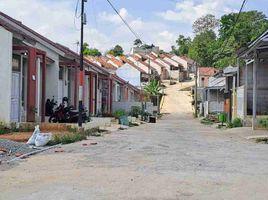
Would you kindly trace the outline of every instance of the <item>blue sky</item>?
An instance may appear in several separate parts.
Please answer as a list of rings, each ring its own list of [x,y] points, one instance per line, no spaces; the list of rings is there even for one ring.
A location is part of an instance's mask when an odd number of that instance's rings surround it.
[[[222,15],[231,12],[239,10],[242,0],[111,0],[115,6],[138,34],[148,43],[158,45],[165,50],[170,50],[170,46],[174,44],[179,34],[183,34],[189,36],[193,36],[191,26],[195,19],[209,13],[213,14],[218,18]],[[56,42],[61,43],[76,51],[76,43],[79,39],[79,19],[74,19],[74,11],[77,0],[0,0],[0,10],[14,18],[21,21],[33,29]],[[90,46],[98,48],[103,52],[117,44],[122,45],[127,53],[128,53],[135,38],[124,25],[105,0],[88,0],[85,7],[87,14],[88,23],[85,28],[85,40]],[[267,0],[248,0],[245,10],[250,10],[255,9],[263,12],[268,16],[268,11]]]

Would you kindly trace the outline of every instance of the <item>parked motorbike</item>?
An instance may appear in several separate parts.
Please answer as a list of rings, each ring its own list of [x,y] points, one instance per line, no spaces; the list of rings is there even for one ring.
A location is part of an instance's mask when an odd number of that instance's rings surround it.
[[[68,98],[66,97],[64,97],[61,104],[57,107],[51,115],[50,114],[49,121],[51,123],[77,123],[79,118],[79,111],[75,110],[73,106],[68,106]],[[87,115],[87,111],[83,106],[82,111],[82,122],[84,123],[89,121],[89,117]]]
[[[53,95],[53,98],[51,100],[49,99],[46,100],[46,105],[45,103],[46,110],[45,115],[47,116],[51,116],[52,115],[54,111],[54,108],[57,104],[57,100],[56,102]]]

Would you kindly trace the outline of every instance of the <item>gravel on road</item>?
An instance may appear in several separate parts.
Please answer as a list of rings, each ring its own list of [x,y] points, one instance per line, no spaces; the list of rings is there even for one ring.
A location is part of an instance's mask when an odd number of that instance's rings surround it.
[[[0,139],[0,161],[7,161],[12,159],[16,157],[17,156],[32,152],[36,150],[36,149],[31,148],[29,145],[22,143],[20,143],[8,140],[2,139]]]

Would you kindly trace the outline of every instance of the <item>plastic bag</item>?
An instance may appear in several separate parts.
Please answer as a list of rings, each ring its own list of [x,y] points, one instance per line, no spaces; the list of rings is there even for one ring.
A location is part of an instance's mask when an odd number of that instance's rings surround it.
[[[52,136],[52,134],[50,133],[39,133],[36,135],[35,142],[35,146],[39,147],[43,147],[44,146],[51,140]]]
[[[32,135],[27,142],[28,145],[35,145],[35,140],[38,133],[39,135],[40,131],[39,125],[38,125],[34,127],[36,128],[35,129]]]

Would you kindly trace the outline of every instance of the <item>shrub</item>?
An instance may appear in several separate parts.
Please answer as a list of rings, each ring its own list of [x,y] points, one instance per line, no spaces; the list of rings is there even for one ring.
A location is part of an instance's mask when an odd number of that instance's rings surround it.
[[[88,136],[94,136],[96,137],[101,136],[101,135],[98,128],[95,128],[79,132],[77,128],[71,128],[73,129],[69,129],[69,133],[64,134],[60,135],[54,135],[51,141],[49,141],[48,145],[53,146],[51,145],[64,144],[68,144],[78,142],[84,140],[86,140]]]
[[[232,122],[228,123],[227,127],[230,128],[234,128],[243,127],[243,124],[242,119],[238,118],[234,118]]]
[[[61,135],[54,135],[52,139],[48,144],[49,145],[64,144],[68,144],[84,140],[87,138],[85,134],[83,134],[76,132],[77,133],[72,132],[74,133],[68,133]]]
[[[214,123],[208,118],[204,118],[200,120],[200,123],[207,125],[211,125]]]
[[[11,132],[18,132],[19,130],[17,127],[17,123],[16,122],[12,122],[11,124],[10,122],[10,128]]]
[[[138,115],[141,115],[142,111],[141,107],[139,106],[132,106],[131,109],[130,115],[133,117],[138,117]]]
[[[10,128],[8,128],[7,124],[3,122],[0,122],[0,134],[4,134],[9,133],[11,132]]]
[[[259,119],[258,121],[257,119],[257,123],[260,127],[267,128],[268,126],[268,119]]]
[[[113,113],[113,116],[117,119],[119,119],[121,117],[126,115],[126,114],[125,110],[121,109],[117,110]]]

